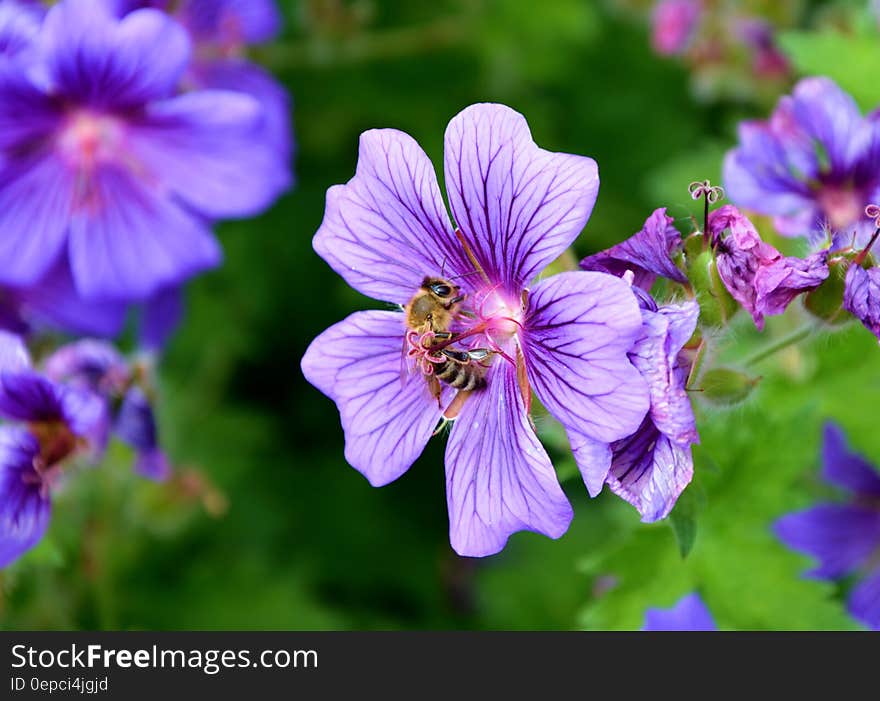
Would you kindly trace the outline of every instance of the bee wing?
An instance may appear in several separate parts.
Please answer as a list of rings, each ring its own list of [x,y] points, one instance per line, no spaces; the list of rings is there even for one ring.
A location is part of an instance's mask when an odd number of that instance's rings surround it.
[[[412,364],[408,362],[407,354],[408,344],[406,334],[404,334],[402,342],[400,358],[400,382],[401,386],[405,385],[408,378],[412,371]]]

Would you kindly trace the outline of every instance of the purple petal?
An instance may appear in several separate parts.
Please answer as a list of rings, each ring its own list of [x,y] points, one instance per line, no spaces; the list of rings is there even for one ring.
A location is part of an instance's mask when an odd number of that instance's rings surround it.
[[[171,466],[165,454],[161,450],[155,449],[153,450],[139,452],[136,458],[135,465],[135,469],[137,473],[146,478],[154,481],[161,482],[167,480],[170,476],[172,472]]]
[[[249,95],[228,91],[202,90],[150,105],[144,118],[133,126],[129,140],[131,149],[137,160],[142,163],[183,201],[198,212],[210,218],[247,217],[264,211],[289,184],[289,175],[281,158],[271,151],[261,134],[263,114],[259,102]]]
[[[185,0],[178,12],[178,17],[197,41],[215,42],[224,45],[256,44],[270,41],[281,30],[282,18],[273,0]]]
[[[858,318],[864,326],[880,340],[880,268],[874,267],[866,270],[859,265],[853,263],[848,267],[845,283],[845,289],[843,303],[844,308]]]
[[[877,568],[855,587],[850,593],[848,603],[848,609],[851,615],[873,630],[880,630],[880,568]]]
[[[671,609],[659,609],[653,608],[647,610],[643,631],[716,631],[717,627],[708,609],[697,593],[692,593],[680,599]]]
[[[652,30],[651,35],[652,46],[659,55],[675,55],[683,53],[690,43],[698,26],[702,11],[701,3],[697,0],[662,0],[655,5],[652,12],[651,19]]]
[[[94,172],[91,183],[93,188],[91,206],[74,214],[70,228],[70,252],[72,269],[77,288],[86,298],[143,299],[169,285],[178,283],[219,263],[222,255],[216,240],[203,224],[160,193],[149,190],[129,173],[108,165]]]
[[[863,118],[855,101],[831,80],[824,77],[810,77],[800,81],[794,88],[792,108],[794,115],[802,129],[812,138],[818,141],[824,149],[830,162],[832,172],[843,172],[850,168],[858,157],[853,146],[857,145],[854,140],[862,124]]]
[[[516,377],[516,370],[509,363],[500,362],[489,371],[486,389],[473,393],[467,400],[453,426],[446,452],[447,498],[450,523],[450,542],[458,555],[478,557],[494,554],[502,550],[511,534],[527,529],[556,539],[566,532],[573,515],[571,507],[560,486],[549,458],[530,425]]]
[[[590,497],[596,497],[602,491],[612,464],[612,449],[609,443],[592,439],[572,429],[567,429],[567,434],[575,461],[578,467]]]
[[[415,372],[402,375],[404,327],[403,315],[397,312],[369,311],[356,313],[326,330],[311,343],[302,360],[302,369],[306,379],[336,403],[345,435],[345,455],[348,462],[365,476],[373,486],[382,486],[401,476],[422,452],[441,417],[441,409],[431,395],[424,377]]]
[[[572,243],[587,223],[596,200],[599,184],[597,164],[590,158],[546,151],[535,145],[524,117],[506,106],[494,104],[477,104],[467,108],[452,119],[446,131],[444,155],[446,183],[453,215],[479,262],[490,278],[516,294]]]
[[[648,409],[648,392],[645,382],[627,357],[627,352],[641,331],[641,312],[627,282],[606,274],[589,272],[568,272],[556,275],[535,285],[529,297],[522,344],[529,379],[538,398],[551,414],[569,430],[597,441],[608,443],[627,436],[638,428]]]
[[[172,286],[161,290],[148,299],[144,304],[142,309],[139,333],[139,340],[141,347],[147,350],[159,350],[163,348],[171,336],[179,326],[183,313],[183,295],[181,286]]]
[[[635,274],[633,284],[645,290],[649,290],[658,275],[686,284],[687,278],[672,261],[671,253],[681,245],[681,235],[673,225],[673,218],[667,216],[665,207],[654,211],[646,221],[642,229],[625,241],[603,252],[589,256],[581,261],[580,268],[610,273],[619,277],[629,269]]]
[[[38,155],[22,160],[10,160],[0,167],[0,231],[4,232],[0,240],[0,282],[20,287],[34,285],[43,278],[58,259],[67,236],[67,229],[74,192],[74,175],[50,156]],[[0,126],[4,119],[0,115]]]
[[[84,301],[75,288],[67,257],[63,255],[47,274],[34,286],[8,290],[7,294],[15,298],[20,317],[37,327],[46,326],[78,334],[85,334],[110,338],[119,334],[125,321],[127,307],[126,303],[109,300]]]
[[[8,372],[15,373],[29,369],[31,364],[29,353],[21,337],[15,334],[4,331],[0,331],[0,372],[4,373]]]
[[[40,482],[33,468],[33,462],[39,452],[38,441],[25,429],[0,425],[0,567],[5,567],[35,545],[43,537],[49,522],[51,508],[49,500],[41,494]]]
[[[610,490],[635,507],[641,515],[643,522],[652,522],[665,518],[671,511],[681,493],[693,478],[693,461],[689,445],[679,445],[659,431],[650,418],[646,418],[640,429],[630,437],[612,444],[613,462],[607,480]]]
[[[454,274],[473,272],[473,266],[467,259],[453,234],[431,162],[416,142],[404,132],[386,129],[367,131],[361,135],[356,175],[345,185],[331,187],[328,191],[324,219],[313,241],[314,248],[323,259],[355,289],[375,299],[403,304],[407,303],[426,276],[437,276],[443,271]]]
[[[784,516],[777,521],[774,527],[777,536],[789,547],[817,558],[821,564],[807,574],[820,578],[832,579],[845,575],[862,564],[880,545],[880,512],[869,508],[851,505],[823,504],[816,507]]]
[[[164,13],[153,9],[136,10],[117,21],[103,4],[87,0],[65,0],[50,9],[44,23],[41,39],[42,47],[56,92],[79,103],[85,103],[98,107],[122,108],[139,106],[148,101],[172,96],[190,57],[190,42],[183,28]]]
[[[827,263],[828,251],[820,251],[803,259],[792,257],[781,258],[759,268],[756,272],[754,282],[756,294],[755,307],[758,313],[766,315],[782,314],[790,303],[800,294],[817,288],[829,275]]]
[[[278,157],[285,166],[289,166],[292,148],[291,103],[290,97],[284,87],[269,73],[261,67],[248,61],[240,59],[210,60],[193,61],[188,72],[188,80],[203,88],[228,91],[237,91],[249,94],[259,102],[263,113],[262,131],[260,141]]]
[[[139,387],[135,386],[126,393],[118,410],[113,428],[118,437],[124,442],[141,452],[150,452],[155,450],[158,444],[157,435],[157,428],[154,413],[148,397]]]
[[[40,22],[39,14],[26,5],[8,0],[0,4],[0,57],[9,57],[16,56],[31,48],[39,32]]]
[[[55,421],[64,420],[64,411],[61,398],[62,388],[36,372],[31,370],[0,372],[0,413],[5,419],[32,422]]]
[[[22,164],[16,167],[26,171],[41,143],[50,138],[59,125],[63,114],[58,102],[38,89],[17,62],[0,60],[0,146],[5,152],[0,164],[14,153],[31,153],[31,160],[20,155],[19,159]],[[5,183],[8,179],[7,175],[0,182]]]
[[[856,495],[862,495],[872,497],[880,497],[880,472],[867,460],[862,456],[849,450],[842,430],[835,424],[829,422],[824,425],[822,450],[823,464],[822,477],[829,482],[852,492]]]

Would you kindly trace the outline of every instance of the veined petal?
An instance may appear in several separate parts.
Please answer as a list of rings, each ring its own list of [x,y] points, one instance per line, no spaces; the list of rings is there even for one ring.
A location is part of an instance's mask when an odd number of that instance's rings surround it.
[[[784,216],[791,215],[812,207],[814,202],[806,189],[789,175],[781,174],[773,174],[773,166],[769,166],[762,160],[751,158],[738,149],[729,151],[725,157],[723,167],[723,180],[725,189],[731,200],[739,205],[764,214],[775,216]]]
[[[346,184],[332,187],[328,190],[324,219],[313,240],[314,249],[350,286],[375,299],[406,304],[426,276],[437,276],[443,271],[460,274],[469,272],[473,269],[453,234],[431,162],[411,136],[396,130],[368,130],[361,135],[356,175]]]
[[[630,437],[612,444],[613,460],[607,481],[610,490],[635,507],[641,515],[643,522],[653,522],[664,518],[669,514],[681,493],[693,478],[693,464],[690,446],[677,444],[658,430],[650,418],[646,418],[639,430]]]
[[[601,442],[608,443],[628,436],[639,427],[649,407],[648,389],[644,380],[626,355],[642,329],[641,312],[627,282],[606,274],[590,272],[568,272],[556,275],[535,285],[530,294],[522,338],[523,349],[529,380],[537,396],[550,413],[569,430]]]
[[[59,389],[61,388],[33,370],[21,370],[0,372],[0,416],[7,419],[30,422],[64,420],[64,414]]]
[[[44,535],[50,516],[50,501],[42,495],[38,479],[26,481],[25,476],[28,472],[37,477],[33,469],[33,461],[40,451],[36,438],[23,428],[0,426],[0,567],[5,567],[35,545]]]
[[[355,313],[325,331],[311,343],[302,360],[301,366],[306,379],[336,403],[345,435],[345,455],[348,462],[365,476],[373,486],[382,486],[396,479],[405,472],[421,453],[431,436],[441,416],[441,408],[431,395],[425,377],[415,372],[402,375],[404,326],[402,314],[396,312],[369,311]]]
[[[844,308],[854,315],[869,330],[880,340],[880,268],[874,267],[867,270],[856,264],[850,264],[846,274],[843,304]]]
[[[851,615],[875,631],[880,630],[880,568],[877,568],[862,581],[856,585],[850,593],[848,601],[848,609]]]
[[[85,298],[142,299],[171,284],[178,283],[219,263],[222,257],[219,245],[205,225],[161,194],[151,191],[126,171],[107,165],[95,171],[91,178],[88,202],[73,215],[70,227],[70,254],[72,271],[77,288]]]
[[[588,220],[597,197],[599,182],[597,163],[590,158],[543,150],[535,145],[524,116],[505,106],[496,104],[477,104],[467,108],[453,118],[446,130],[444,156],[446,183],[453,215],[479,262],[493,282],[501,283],[507,291],[517,294],[574,241]]]
[[[807,573],[818,578],[831,579],[847,574],[862,564],[880,545],[880,512],[869,508],[851,505],[823,504],[807,510],[786,515],[779,519],[774,527],[777,536],[790,548],[810,555],[819,560],[819,566]]]
[[[590,497],[596,497],[602,490],[608,476],[612,462],[612,449],[609,443],[592,439],[572,429],[567,429],[566,433],[570,443],[574,458]]]
[[[698,594],[694,592],[682,598],[670,609],[651,608],[646,611],[645,624],[642,631],[716,631],[717,627],[708,609]]]
[[[511,534],[523,530],[534,531],[558,539],[567,529],[574,513],[560,486],[549,458],[530,426],[514,368],[508,362],[499,362],[488,372],[486,389],[473,393],[467,400],[453,426],[446,452],[447,499],[450,523],[450,542],[458,555],[478,557],[494,554],[502,550]]]
[[[50,9],[44,22],[40,42],[55,92],[94,106],[121,108],[142,104],[146,101],[165,98],[173,94],[189,60],[190,43],[184,29],[163,12],[151,9],[136,10],[119,20],[113,17],[110,6],[88,0],[64,0]]]
[[[289,184],[289,175],[281,157],[271,151],[261,134],[264,112],[255,97],[238,92],[218,90],[201,90],[152,104],[130,131],[129,143],[135,158],[146,166],[153,175],[193,209],[210,218],[250,217],[266,209]]]
[[[0,239],[0,281],[15,286],[27,286],[39,282],[58,259],[67,236],[67,230],[74,194],[74,176],[47,154],[41,153],[22,160],[13,159],[0,166],[0,229],[3,233]]]
[[[158,444],[157,437],[157,428],[153,409],[145,393],[138,387],[132,387],[125,395],[119,408],[114,425],[114,430],[121,440],[142,452],[155,450]]]
[[[822,450],[823,464],[822,476],[829,482],[852,492],[857,495],[880,497],[880,474],[874,466],[862,456],[850,450],[847,445],[845,437],[841,429],[833,423],[829,422],[824,425]]]

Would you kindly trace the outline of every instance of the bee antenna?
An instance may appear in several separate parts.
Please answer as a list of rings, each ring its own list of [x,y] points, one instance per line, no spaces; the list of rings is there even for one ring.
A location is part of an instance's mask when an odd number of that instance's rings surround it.
[[[447,278],[448,280],[453,281],[465,277],[473,275],[478,275],[482,272],[478,270],[474,270],[469,272]]]

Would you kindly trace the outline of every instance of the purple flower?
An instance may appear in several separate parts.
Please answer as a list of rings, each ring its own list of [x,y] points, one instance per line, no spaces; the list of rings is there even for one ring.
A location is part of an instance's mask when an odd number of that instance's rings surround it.
[[[685,52],[694,36],[702,13],[702,6],[700,0],[661,0],[655,5],[652,15],[652,30],[651,39],[654,50],[660,55],[677,55]]]
[[[547,454],[536,437],[528,415],[532,389],[551,414],[563,423],[572,441],[580,447],[581,469],[592,470],[596,459],[610,465],[610,443],[634,432],[649,408],[645,383],[626,355],[642,329],[639,308],[627,282],[599,273],[567,272],[536,282],[535,277],[573,242],[590,216],[599,187],[596,163],[590,158],[545,151],[534,143],[524,117],[503,105],[478,104],[465,109],[450,122],[445,135],[445,175],[451,209],[459,228],[451,227],[430,160],[410,136],[395,130],[372,130],[362,134],[356,176],[346,184],[329,189],[324,220],[314,239],[315,250],[355,289],[376,299],[407,306],[428,277],[447,277],[447,298],[460,298],[446,346],[471,355],[478,383],[471,391],[456,393],[451,385],[432,379],[431,366],[441,360],[433,333],[415,334],[401,313],[389,311],[357,312],[315,338],[301,362],[305,378],[337,403],[345,435],[345,458],[375,486],[387,484],[405,472],[422,451],[440,421],[454,419],[446,451],[447,496],[452,547],[461,555],[482,556],[501,551],[511,533],[529,529],[556,539],[565,532],[573,515]]]
[[[760,77],[769,78],[787,76],[790,70],[790,65],[787,59],[777,46],[772,25],[765,20],[751,17],[739,19],[735,25],[735,31],[740,41],[752,51],[752,66],[754,74]]]
[[[675,264],[671,256],[682,244],[681,235],[673,225],[674,219],[666,215],[666,208],[659,208],[651,214],[640,231],[621,243],[599,253],[584,258],[579,265],[583,269],[610,273],[619,277],[627,270],[632,271],[634,275],[633,285],[649,291],[657,276],[665,277],[680,283],[686,283],[687,279],[684,274]]]
[[[694,415],[685,387],[691,362],[681,351],[694,332],[699,314],[699,305],[692,300],[682,304],[643,309],[643,327],[641,335],[630,352],[632,362],[646,380],[650,391],[650,412],[637,431],[630,436],[610,445],[613,455],[610,470],[584,476],[592,496],[599,491],[604,480],[614,493],[636,507],[645,522],[652,522],[666,517],[693,476],[693,463],[690,446],[698,441]]]
[[[254,145],[262,149],[267,160],[278,159],[285,165],[284,177],[289,178],[289,164],[292,152],[291,105],[287,91],[265,70],[247,59],[247,51],[250,46],[264,44],[274,39],[281,30],[282,18],[273,0],[182,0],[173,4],[165,0],[117,0],[120,15],[138,8],[153,7],[168,11],[187,29],[193,44],[193,56],[182,80],[184,89],[212,89],[240,91],[251,95],[259,101],[264,111],[263,135]],[[281,186],[290,186],[288,181]]]
[[[788,236],[807,236],[816,240],[826,237],[826,227],[862,242],[873,230],[862,215],[866,204],[876,201],[880,182],[880,123],[874,115],[863,117],[853,99],[828,78],[814,77],[801,80],[795,87],[792,95],[782,97],[768,122],[744,121],[739,128],[740,145],[726,155],[724,167],[724,179],[728,196],[739,205],[772,217],[779,232]]]
[[[827,423],[824,430],[823,457],[823,476],[826,481],[850,493],[852,497],[849,502],[820,504],[809,509],[787,515],[778,520],[774,527],[777,535],[788,547],[815,557],[820,564],[806,574],[821,579],[837,579],[855,572],[864,575],[849,594],[848,609],[853,616],[875,630],[880,630],[880,569],[877,565],[877,557],[880,553],[880,473],[864,458],[848,449],[843,432],[835,424]]]
[[[103,402],[102,421],[95,431],[95,443],[104,448],[111,433],[136,450],[135,469],[144,476],[156,480],[164,480],[171,472],[170,464],[159,446],[157,427],[148,389],[144,385],[150,369],[142,362],[129,363],[111,344],[89,339],[85,339],[61,347],[48,358],[45,364],[45,373],[54,381],[92,393]]]
[[[844,308],[861,321],[864,326],[880,340],[880,268],[876,267],[865,269],[858,263],[854,262],[849,265],[846,276],[843,302]]]
[[[7,565],[36,544],[45,532],[49,518],[51,489],[60,478],[66,462],[81,450],[85,442],[92,439],[94,429],[101,420],[102,408],[96,397],[89,392],[55,383],[31,369],[27,352],[19,337],[0,331],[0,417],[11,423],[0,426],[0,567]]]
[[[645,622],[642,631],[716,631],[717,627],[708,609],[698,594],[694,592],[683,597],[670,609],[661,609],[651,608],[646,611]]]
[[[267,161],[261,149],[255,147],[262,129],[262,111],[255,99],[240,93],[207,90],[174,96],[189,61],[191,46],[185,31],[163,13],[150,9],[138,10],[117,21],[100,2],[64,0],[49,10],[34,44],[39,61],[9,59],[0,66],[0,282],[17,287],[29,287],[41,279],[61,258],[68,257],[76,290],[87,299],[140,300],[219,263],[221,251],[206,222],[212,219],[253,215],[268,206],[281,190],[280,163]]]
[[[734,206],[726,205],[710,213],[709,226],[717,256],[717,272],[733,298],[751,314],[758,329],[764,329],[764,315],[781,314],[797,295],[816,288],[828,277],[827,251],[819,252],[804,259],[785,257],[776,249],[762,240],[750,221]],[[730,233],[724,238],[721,234],[727,229]]]

